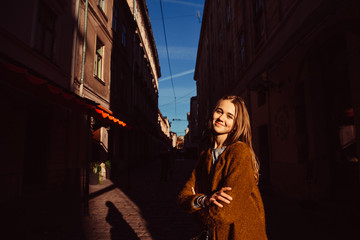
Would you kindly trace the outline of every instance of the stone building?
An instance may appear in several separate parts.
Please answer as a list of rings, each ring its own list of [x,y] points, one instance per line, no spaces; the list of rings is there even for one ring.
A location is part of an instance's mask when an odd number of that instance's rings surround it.
[[[170,122],[168,118],[163,116],[159,109],[158,118],[159,126],[158,130],[158,134],[159,138],[161,136],[161,142],[159,145],[161,150],[162,149],[168,149],[172,148],[172,141],[171,130],[171,126]]]
[[[86,204],[87,192],[87,166],[91,141],[90,122],[91,116],[97,108],[96,104],[75,94],[72,87],[75,77],[74,69],[75,65],[74,53],[77,49],[74,40],[77,29],[78,10],[80,6],[79,1],[39,1],[31,0],[20,2],[7,2],[0,8],[0,42],[0,71],[2,76],[0,82],[0,98],[4,106],[1,121],[2,126],[0,147],[2,154],[0,167],[1,171],[0,176],[2,183],[1,211],[7,220],[3,233],[11,232],[13,239],[18,234],[27,239],[44,238],[44,233],[53,234],[45,223],[40,231],[39,226],[47,221],[52,223],[52,229],[64,228],[65,219],[76,226]]]
[[[175,132],[170,132],[171,138],[171,144],[172,148],[176,148],[178,136],[177,135]]]
[[[158,153],[158,149],[163,140],[157,131],[158,127],[158,79],[161,75],[157,52],[145,1],[114,1],[114,5],[109,5],[111,16],[109,16],[107,32],[111,33],[112,39],[111,51],[107,58],[111,58],[108,66],[111,80],[110,85],[106,88],[110,89],[109,98],[109,110],[122,121],[126,123],[128,127],[123,128],[109,126],[109,158],[112,162],[112,172],[113,180],[121,184],[126,184],[130,169],[140,164],[150,161],[156,157]]]
[[[201,136],[199,127],[198,122],[198,106],[197,97],[195,96],[196,97],[191,97],[190,102],[190,111],[187,115],[188,125],[188,130],[186,133],[184,141],[184,145],[186,153],[188,157],[191,157],[196,159],[199,153],[199,149],[200,137]]]
[[[159,123],[160,129],[160,130],[166,137],[170,138],[170,129],[171,131],[170,123],[168,118],[163,116],[160,111],[160,109],[158,115],[158,120],[160,124]]]
[[[89,99],[98,104],[102,111],[115,117],[126,124],[126,128],[107,120],[95,119],[92,123],[92,131],[100,131],[108,135],[105,145],[97,139],[93,145],[93,161],[103,161],[108,160],[112,162],[112,172],[113,180],[120,184],[126,184],[129,172],[131,168],[155,158],[161,139],[156,130],[158,126],[158,77],[160,77],[160,70],[157,52],[145,1],[99,1],[92,0],[82,2],[80,9],[79,27],[80,33],[77,39],[77,70],[74,82],[74,91],[84,98]],[[86,43],[83,39],[86,34]]]
[[[0,144],[2,153],[0,179],[7,184],[2,185],[4,196],[1,200],[1,204],[9,215],[9,225],[20,228],[25,227],[23,233],[26,239],[41,238],[53,230],[45,228],[38,232],[36,230],[43,219],[49,219],[53,224],[52,229],[58,229],[78,219],[68,215],[76,213],[79,217],[86,212],[87,207],[90,167],[91,163],[110,160],[112,164],[112,175],[114,182],[126,184],[129,169],[152,159],[157,153],[158,145],[163,139],[158,134],[158,81],[160,70],[157,52],[145,1],[63,0],[31,0],[20,3],[8,2],[1,7],[0,37],[2,45],[0,49],[0,70],[3,76],[0,81],[0,97],[4,105],[3,111],[9,116],[0,118],[4,128]],[[12,209],[19,209],[19,215],[12,213]],[[22,223],[32,223],[25,226],[19,224],[20,218]],[[39,218],[32,218],[40,212]],[[69,221],[62,221],[63,217]]]
[[[133,142],[135,147],[134,151],[135,157],[139,162],[149,161],[157,156],[158,152],[157,150],[162,141],[158,134],[158,87],[158,79],[161,75],[159,61],[157,51],[145,0],[128,0],[127,2],[134,19],[136,27],[134,37],[134,64],[132,69],[133,73],[133,101],[132,118],[136,127],[134,134]]]
[[[209,112],[218,98],[225,94],[231,93],[242,96],[245,100],[251,116],[254,148],[261,162],[261,185],[266,189],[298,199],[322,200],[334,198],[334,196],[345,196],[349,201],[359,194],[359,153],[360,149],[359,132],[360,127],[359,68],[360,55],[359,20],[359,2],[354,0],[340,1],[332,1],[318,0],[314,1],[252,0],[227,1],[206,1],[198,50],[195,75],[199,108],[199,127],[204,129]]]

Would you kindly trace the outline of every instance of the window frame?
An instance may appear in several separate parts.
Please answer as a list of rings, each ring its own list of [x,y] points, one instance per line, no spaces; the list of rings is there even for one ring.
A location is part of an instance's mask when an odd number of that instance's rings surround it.
[[[264,19],[265,15],[264,4],[264,0],[253,0],[253,14],[254,34],[254,43],[255,47],[258,46],[262,39],[264,38],[265,34],[265,26]]]
[[[246,63],[246,49],[245,38],[245,34],[243,30],[240,32],[239,39],[239,63],[240,69],[243,69],[245,67]]]
[[[56,35],[56,30],[57,14],[43,1],[39,1],[37,12],[37,17],[35,34],[34,49],[40,53],[44,56],[49,59],[53,59],[54,55],[54,51]]]
[[[229,25],[231,22],[232,17],[231,6],[231,2],[229,1],[227,2],[226,11],[226,23]]]
[[[95,54],[94,73],[94,77],[103,82],[103,63],[105,50],[105,46],[98,36],[96,39],[95,50]],[[99,51],[100,49],[100,53]]]
[[[99,0],[98,3],[99,8],[104,12],[105,12],[105,4],[106,0]]]
[[[127,39],[126,34],[126,28],[124,24],[122,24],[121,35],[121,43],[123,47],[126,47],[126,37]]]
[[[118,10],[114,5],[113,9],[112,24],[112,28],[114,32],[118,32]]]

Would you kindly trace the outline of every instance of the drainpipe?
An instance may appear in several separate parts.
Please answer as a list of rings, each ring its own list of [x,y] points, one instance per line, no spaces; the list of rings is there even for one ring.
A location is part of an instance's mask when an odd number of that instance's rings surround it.
[[[75,15],[76,21],[74,21],[73,40],[72,52],[71,69],[71,79],[69,89],[72,91],[70,92],[74,92],[75,79],[76,65],[78,55],[77,51],[78,47],[78,30],[79,26],[80,10],[80,0],[77,0],[75,6]]]
[[[85,4],[84,29],[84,39],[82,55],[81,72],[80,85],[79,90],[79,94],[82,98],[83,94],[84,76],[84,74],[85,59],[86,53],[86,48],[87,30],[87,24],[88,6],[88,0],[86,0]]]
[[[87,216],[89,215],[89,176],[91,169],[90,170],[91,146],[91,136],[89,132],[88,134],[86,144],[85,168],[84,201],[84,215]],[[80,78],[79,95],[81,98],[83,95],[84,75],[85,57],[86,53],[87,25],[88,4],[88,0],[86,0],[85,3],[84,25],[84,40],[82,53],[81,74]],[[91,116],[90,109],[87,114],[87,128],[91,133]]]

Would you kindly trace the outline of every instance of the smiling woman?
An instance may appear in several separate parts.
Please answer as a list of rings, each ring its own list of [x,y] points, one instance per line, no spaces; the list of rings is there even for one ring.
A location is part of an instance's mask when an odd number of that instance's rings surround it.
[[[209,140],[208,147],[200,155],[199,160],[189,179],[180,193],[178,199],[179,204],[182,208],[190,213],[193,213],[200,226],[201,237],[206,234],[207,239],[229,240],[252,239],[257,239],[266,240],[267,238],[265,227],[265,214],[262,199],[257,185],[259,176],[259,165],[252,147],[250,119],[244,102],[239,96],[225,96],[219,100],[209,120]]]

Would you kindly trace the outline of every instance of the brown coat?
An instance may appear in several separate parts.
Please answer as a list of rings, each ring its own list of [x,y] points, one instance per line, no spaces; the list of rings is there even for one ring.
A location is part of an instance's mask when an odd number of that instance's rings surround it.
[[[226,240],[230,239],[237,240],[262,240],[267,239],[265,228],[265,216],[263,204],[260,193],[255,180],[252,168],[250,149],[245,143],[238,142],[228,146],[219,158],[216,164],[214,174],[210,174],[212,155],[210,149],[203,152],[200,156],[199,161],[191,176],[180,193],[178,199],[180,207],[189,212],[194,214],[196,218],[202,226],[209,228],[214,240]],[[193,203],[196,197],[203,195],[211,195],[211,193],[221,189],[223,187],[230,187],[233,189],[227,192],[233,199],[230,204],[224,203],[223,209],[213,204],[203,209],[199,208],[194,208]],[[191,187],[194,187],[196,194],[193,194]]]

